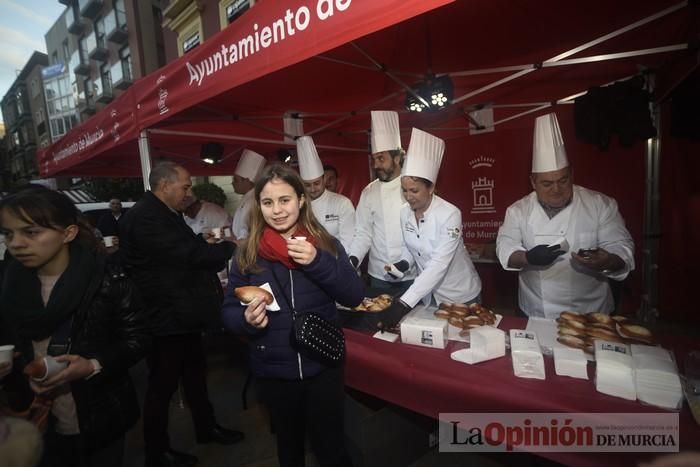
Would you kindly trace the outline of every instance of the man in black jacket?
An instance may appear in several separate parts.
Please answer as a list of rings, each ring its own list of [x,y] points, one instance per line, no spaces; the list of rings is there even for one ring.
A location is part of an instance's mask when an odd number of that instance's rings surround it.
[[[144,435],[146,454],[146,466],[189,466],[197,464],[197,457],[173,450],[170,446],[167,430],[169,403],[181,378],[186,399],[191,410],[198,443],[215,442],[222,444],[232,444],[244,438],[243,433],[223,428],[216,423],[212,406],[207,394],[205,357],[201,335],[202,331],[218,321],[223,297],[221,286],[216,272],[223,268],[235,249],[234,242],[209,243],[193,233],[182,218],[185,198],[191,194],[190,174],[182,167],[170,161],[155,165],[149,177],[151,188],[125,215],[121,223],[121,247],[124,251],[127,265],[151,313],[151,325],[154,336],[153,348],[147,359],[150,371],[148,388],[144,404]]]

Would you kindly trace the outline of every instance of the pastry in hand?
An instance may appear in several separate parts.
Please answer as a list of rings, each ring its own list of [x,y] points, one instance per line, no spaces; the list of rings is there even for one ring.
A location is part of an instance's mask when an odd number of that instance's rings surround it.
[[[235,288],[234,291],[235,296],[242,302],[247,304],[253,301],[257,297],[261,295],[264,297],[264,300],[267,305],[271,305],[273,303],[274,299],[273,295],[265,289],[259,287],[253,286],[242,286],[244,287]]]

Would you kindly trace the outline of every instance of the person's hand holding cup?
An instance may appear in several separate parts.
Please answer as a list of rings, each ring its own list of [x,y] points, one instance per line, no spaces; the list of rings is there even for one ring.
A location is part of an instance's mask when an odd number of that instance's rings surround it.
[[[15,354],[13,345],[4,345],[0,347],[0,379],[4,377],[11,372],[13,365],[13,361]]]

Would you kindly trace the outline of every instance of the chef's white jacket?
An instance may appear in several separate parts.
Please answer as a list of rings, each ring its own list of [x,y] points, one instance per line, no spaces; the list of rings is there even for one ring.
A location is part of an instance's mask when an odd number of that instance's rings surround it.
[[[550,220],[538,201],[536,193],[532,192],[509,207],[497,238],[497,255],[502,266],[508,270],[519,270],[519,306],[529,316],[556,318],[561,311],[570,310],[581,312],[612,312],[614,305],[608,279],[623,280],[634,268],[633,241],[618,210],[615,200],[598,192],[574,185],[572,202]],[[529,250],[538,245],[562,244],[565,238],[570,248],[551,265],[543,267],[528,266],[522,269],[508,268],[508,261],[513,252]],[[624,268],[614,273],[604,274],[596,272],[574,263],[569,252],[577,252],[581,249],[601,248],[620,257],[625,264]]]
[[[350,200],[345,196],[330,191],[326,189],[323,194],[311,202],[312,211],[319,222],[325,227],[329,234],[337,238],[346,250],[350,247],[355,226],[355,210]]]
[[[231,228],[233,234],[237,240],[241,240],[247,238],[249,233],[248,226],[248,215],[255,202],[254,189],[252,189],[244,194],[238,207],[234,215]]]
[[[230,225],[231,219],[226,210],[216,204],[205,201],[201,201],[202,205],[199,211],[195,217],[191,218],[186,215],[182,216],[187,224],[188,224],[195,234],[200,234],[205,229],[220,228]]]
[[[415,276],[414,267],[405,272],[403,277],[398,279],[388,275],[384,268],[385,265],[390,265],[400,261],[403,242],[400,214],[402,206],[406,203],[401,192],[400,176],[390,181],[386,182],[376,179],[368,184],[362,191],[356,210],[355,223],[355,230],[351,246],[348,251],[348,256],[355,256],[361,263],[369,251],[368,274],[374,278],[390,282],[411,281]]]
[[[412,308],[421,301],[427,306],[433,297],[436,303],[464,303],[474,300],[481,293],[481,281],[463,244],[461,211],[455,206],[434,194],[431,202],[422,219],[417,223],[414,212],[407,203],[402,207],[400,216],[404,243],[401,258],[417,265],[418,274],[413,283],[400,299]]]

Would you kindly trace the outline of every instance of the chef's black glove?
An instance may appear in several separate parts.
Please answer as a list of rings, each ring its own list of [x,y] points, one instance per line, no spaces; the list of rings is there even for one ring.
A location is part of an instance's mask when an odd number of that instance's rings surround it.
[[[376,314],[378,314],[378,320],[377,327],[383,331],[395,328],[403,316],[407,314],[411,309],[410,307],[399,299],[395,298],[389,308]]]
[[[526,252],[526,259],[530,265],[539,266],[547,266],[554,262],[557,258],[566,252],[560,248],[560,245],[549,246],[542,244],[543,245],[538,245]]]
[[[357,269],[359,265],[359,260],[357,257],[353,256],[349,256],[349,260],[353,268]]]
[[[408,270],[410,265],[409,265],[408,261],[404,260],[394,263],[394,265],[400,272],[404,273]]]

